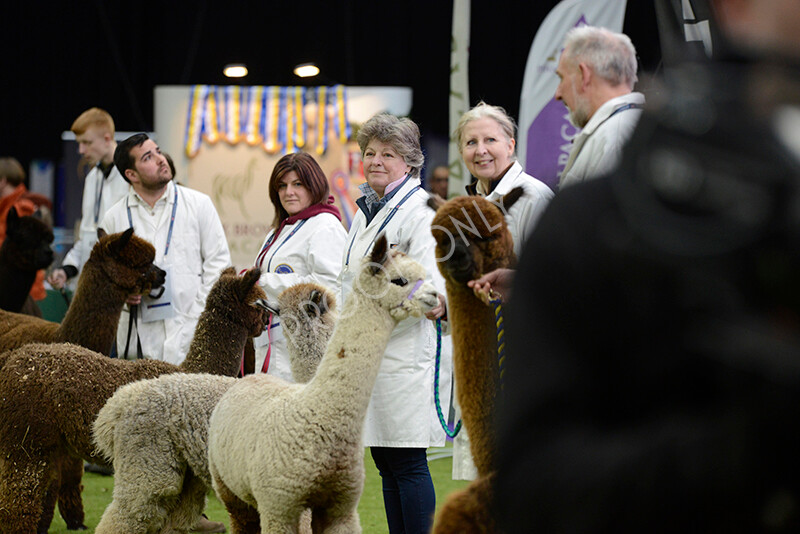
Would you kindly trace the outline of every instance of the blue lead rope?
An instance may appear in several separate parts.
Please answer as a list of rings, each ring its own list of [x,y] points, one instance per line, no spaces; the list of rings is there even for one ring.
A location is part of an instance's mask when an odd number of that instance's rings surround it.
[[[455,438],[461,429],[462,423],[461,419],[456,423],[455,427],[451,429],[444,417],[441,405],[439,393],[439,383],[441,359],[441,340],[442,334],[441,319],[436,319],[436,326],[437,333],[436,346],[435,373],[434,382],[434,398],[436,411],[441,425],[448,437]],[[499,296],[489,301],[494,307],[496,324],[497,338],[498,366],[501,392],[504,388],[505,360],[505,351],[504,322],[502,312],[501,299]]]
[[[444,417],[441,406],[439,391],[440,362],[441,358],[441,338],[442,334],[441,319],[436,319],[437,341],[436,348],[434,394],[435,405],[438,417],[441,425],[448,437],[455,438],[462,426],[462,422],[460,419],[452,430],[450,428]]]

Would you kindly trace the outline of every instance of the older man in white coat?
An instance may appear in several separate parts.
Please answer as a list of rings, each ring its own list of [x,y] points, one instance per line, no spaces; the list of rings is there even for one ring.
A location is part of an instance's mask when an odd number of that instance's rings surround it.
[[[123,310],[118,330],[117,341],[118,354],[124,358],[146,357],[180,364],[186,356],[198,318],[204,307],[209,290],[223,269],[232,263],[221,221],[211,200],[207,195],[173,183],[170,166],[158,147],[146,134],[137,134],[119,143],[115,153],[115,164],[130,185],[128,194],[108,210],[100,226],[110,233],[117,232],[133,227],[136,234],[153,244],[156,250],[155,264],[167,271],[166,291],[159,295],[129,298],[130,309]]]
[[[618,164],[623,146],[630,137],[639,118],[645,101],[644,95],[633,91],[637,78],[637,64],[635,48],[628,36],[599,27],[579,26],[567,32],[563,51],[556,72],[560,81],[555,93],[555,98],[564,102],[569,110],[570,121],[582,131],[573,139],[573,145],[567,162],[559,180],[559,189],[602,175],[611,170]]]

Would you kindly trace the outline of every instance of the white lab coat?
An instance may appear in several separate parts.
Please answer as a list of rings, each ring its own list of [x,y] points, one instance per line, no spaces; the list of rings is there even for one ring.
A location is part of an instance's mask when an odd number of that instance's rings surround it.
[[[489,200],[499,204],[502,197],[518,186],[524,187],[524,194],[505,214],[505,219],[512,237],[515,255],[519,257],[522,245],[554,195],[553,191],[543,182],[525,173],[519,163],[515,161],[490,194],[486,195],[480,182],[475,184],[477,194]]]
[[[175,315],[168,319],[145,323],[140,318],[132,333],[128,358],[136,358],[136,334],[138,333],[144,357],[162,360],[178,365],[184,360],[209,291],[223,269],[232,264],[227,242],[221,222],[211,199],[203,193],[170,182],[165,193],[155,206],[161,210],[154,215],[150,207],[130,188],[129,194],[109,209],[100,225],[109,233],[124,231],[129,227],[127,205],[129,205],[135,234],[153,244],[156,252],[155,264],[169,271]],[[127,304],[121,316],[117,336],[118,354],[122,357],[128,336],[129,314]],[[178,205],[169,250],[165,257],[165,252],[175,194],[177,188]]]
[[[581,132],[575,136],[569,158],[559,180],[559,189],[582,182],[588,179],[600,177],[618,165],[623,147],[631,136],[640,117],[645,100],[644,94],[634,92],[609,100],[597,109]]]
[[[391,336],[379,370],[366,416],[364,431],[364,445],[384,447],[417,447],[442,446],[445,442],[445,434],[439,422],[434,403],[434,378],[436,350],[436,325],[424,317],[408,318],[397,325]],[[435,288],[444,296],[444,282],[437,268],[435,256],[435,243],[430,228],[434,213],[427,205],[428,194],[420,187],[403,203],[383,231],[391,247],[398,247],[423,265],[427,272],[426,280],[433,283]],[[394,207],[414,188],[420,185],[420,179],[410,178],[365,228],[366,216],[359,210],[352,223],[345,246],[340,278],[342,302],[347,298],[363,258],[372,248],[380,227]],[[451,354],[443,354],[439,383],[442,408],[446,418],[449,407],[452,367]]]
[[[253,265],[261,267],[262,273],[259,283],[265,291],[269,302],[276,303],[279,294],[290,286],[300,283],[313,282],[327,287],[336,296],[337,279],[341,269],[341,259],[346,237],[346,231],[337,217],[330,213],[322,213],[305,220],[304,224],[297,229],[302,221],[283,227],[276,243],[272,245],[259,263],[258,255]],[[268,372],[293,383],[288,352],[279,317],[273,317],[269,330],[254,340],[255,350],[255,371],[260,373],[265,359],[268,347],[270,348],[270,360]],[[266,237],[260,251],[274,233],[274,229]],[[337,308],[341,308],[342,303],[338,301]]]
[[[74,266],[80,273],[91,252],[94,245],[97,241],[97,226],[111,206],[112,206],[128,193],[129,185],[123,178],[114,165],[107,179],[105,179],[102,170],[96,166],[85,176],[82,201],[82,213],[77,238],[73,246],[63,259],[62,264]],[[78,275],[69,281],[72,286],[77,283]]]

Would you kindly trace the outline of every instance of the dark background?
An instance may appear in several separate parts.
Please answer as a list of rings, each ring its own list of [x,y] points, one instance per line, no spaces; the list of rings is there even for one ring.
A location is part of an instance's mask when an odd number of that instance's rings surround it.
[[[82,110],[98,105],[113,115],[118,131],[153,131],[153,92],[155,85],[231,84],[221,73],[224,63],[245,62],[251,73],[239,83],[250,85],[304,85],[304,81],[291,74],[295,64],[314,60],[323,73],[305,85],[342,84],[353,85],[410,86],[413,90],[412,118],[419,124],[424,137],[447,137],[451,31],[453,2],[436,0],[393,2],[342,0],[324,2],[260,1],[132,2],[100,1],[50,2],[24,1],[3,4],[0,37],[0,66],[2,89],[0,100],[0,156],[15,156],[26,168],[34,157],[60,162],[64,151],[60,137]],[[525,62],[537,28],[557,0],[517,1],[471,2],[470,99],[473,104],[480,100],[505,107],[512,116],[517,117]],[[660,59],[654,11],[650,0],[630,0],[624,29],[637,45],[643,71],[656,71]]]

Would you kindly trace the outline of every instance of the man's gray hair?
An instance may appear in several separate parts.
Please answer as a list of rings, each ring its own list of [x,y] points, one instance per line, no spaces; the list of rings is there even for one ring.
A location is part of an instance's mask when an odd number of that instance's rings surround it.
[[[605,28],[589,26],[580,26],[572,29],[566,33],[563,52],[568,60],[575,64],[584,62],[590,66],[598,76],[615,85],[626,84],[632,91],[637,79],[637,63],[635,47],[628,36],[622,33],[613,32]]]
[[[375,140],[391,145],[411,168],[409,175],[414,178],[419,177],[421,169],[424,163],[424,156],[421,149],[419,128],[411,119],[397,117],[388,113],[380,113],[367,120],[358,131],[357,139],[361,152],[362,158],[369,142]]]
[[[463,151],[463,145],[464,141],[463,136],[465,126],[472,121],[487,118],[492,119],[498,123],[508,140],[515,139],[516,125],[514,119],[508,115],[503,107],[486,104],[482,101],[475,106],[463,114],[460,118],[454,134],[455,139],[457,140],[459,151]],[[511,161],[516,161],[516,154],[512,154]]]

